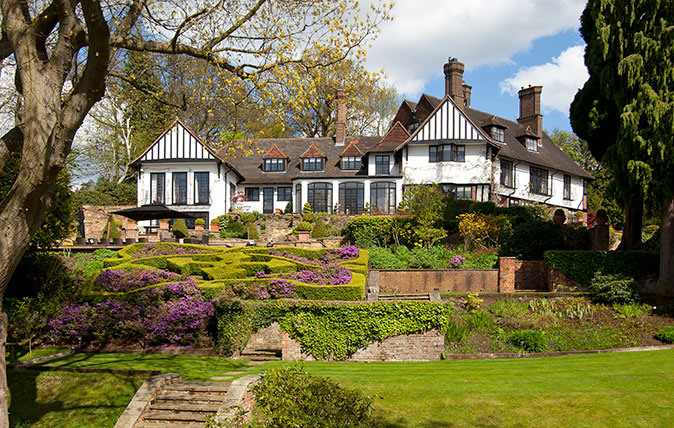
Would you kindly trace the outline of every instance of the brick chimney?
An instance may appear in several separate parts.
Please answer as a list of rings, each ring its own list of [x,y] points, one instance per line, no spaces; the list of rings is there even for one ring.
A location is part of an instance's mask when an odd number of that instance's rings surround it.
[[[528,126],[538,138],[540,144],[542,140],[542,120],[540,99],[541,99],[542,86],[530,86],[526,88],[522,88],[519,92],[520,108],[520,116],[517,120],[519,124],[526,128]]]
[[[346,130],[346,91],[342,89],[338,89],[336,93],[336,101],[337,109],[336,113],[335,136],[335,146],[342,146],[345,144]]]
[[[445,77],[445,95],[452,97],[459,106],[464,106],[464,84],[463,80],[464,64],[458,61],[458,59],[450,57],[447,63],[443,66]]]

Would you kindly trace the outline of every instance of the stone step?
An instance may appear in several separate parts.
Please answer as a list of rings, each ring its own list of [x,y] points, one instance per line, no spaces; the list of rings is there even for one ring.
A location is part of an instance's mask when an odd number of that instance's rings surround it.
[[[205,428],[205,423],[195,423],[173,422],[141,422],[137,424],[136,423],[135,428]]]
[[[194,392],[219,393],[225,393],[229,390],[230,382],[200,382],[192,381],[190,382],[179,382],[163,386],[163,391],[171,391]]]
[[[163,411],[159,412],[151,412],[145,413],[143,417],[144,421],[160,421],[171,422],[175,421],[188,422],[205,422],[208,415],[206,415],[200,412],[178,412]]]
[[[266,361],[281,360],[281,350],[250,350],[242,353],[240,356],[241,359],[247,359],[253,361]]]
[[[405,294],[379,295],[378,298],[379,301],[410,301],[408,300],[431,301],[430,293],[416,293],[414,294],[410,293]]]
[[[164,402],[158,403],[156,402],[150,406],[150,411],[170,411],[177,412],[175,411],[196,412],[206,412],[210,413],[217,412],[220,406],[220,402],[211,402],[198,404],[186,403],[180,403]]]
[[[198,402],[211,403],[215,402],[216,403],[222,402],[224,398],[223,395],[209,394],[197,394],[186,392],[164,392],[159,394],[155,397],[156,402],[160,402],[164,403],[169,402],[187,402],[196,403]]]

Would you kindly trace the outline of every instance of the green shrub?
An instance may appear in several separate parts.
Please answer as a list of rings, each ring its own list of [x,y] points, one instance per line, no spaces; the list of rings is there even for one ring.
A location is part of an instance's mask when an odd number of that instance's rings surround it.
[[[199,218],[195,220],[194,224],[198,226],[204,226],[206,223],[205,219],[201,218]]]
[[[181,238],[185,238],[190,236],[189,230],[188,230],[184,220],[182,219],[177,219],[174,223],[172,228],[172,232],[175,237],[181,239]]]
[[[317,217],[315,221],[315,223],[312,230],[311,231],[311,237],[314,238],[323,238],[328,236],[329,235],[325,224],[323,220],[319,217]]]
[[[636,303],[639,299],[639,284],[633,278],[618,274],[610,274],[604,275],[597,272],[590,283],[590,290],[595,293],[593,297],[596,302],[611,304],[632,303]]]
[[[652,311],[652,307],[648,304],[634,303],[613,303],[613,309],[623,318],[634,318],[646,316],[650,315]]]
[[[296,228],[297,231],[311,231],[312,229],[311,223],[305,221],[301,221]]]
[[[73,285],[74,278],[71,277],[71,273],[64,259],[60,255],[31,249],[26,252],[19,263],[10,280],[5,294],[9,297],[37,296],[40,292],[49,296],[56,295],[69,288]]]
[[[241,223],[245,224],[244,225],[248,224],[253,223],[256,219],[255,215],[251,212],[252,213],[245,213],[241,214]]]
[[[359,216],[349,221],[342,231],[343,236],[352,243],[360,248],[385,247],[392,243],[392,221],[391,217],[378,216],[374,217],[368,216]]]
[[[668,326],[659,331],[655,334],[655,338],[663,342],[670,344],[674,344],[674,326]]]
[[[106,238],[113,239],[120,238],[120,236],[118,228],[114,221],[112,227],[110,227],[111,222],[109,217],[108,219],[102,233],[102,238]],[[109,235],[108,232],[108,228],[110,228]]]
[[[372,269],[404,269],[408,268],[407,262],[396,257],[390,249],[375,247],[370,250],[370,262]]]
[[[261,381],[252,388],[256,396],[256,412],[259,412],[262,419],[261,425],[255,424],[256,427],[314,427],[319,428],[340,427],[369,428],[377,425],[371,417],[372,407],[371,399],[359,391],[346,389],[329,379],[308,374],[300,363],[286,368],[266,370]]]
[[[312,207],[311,206],[309,202],[307,202],[303,205],[303,209],[302,213],[305,214],[313,213]]]
[[[550,250],[559,250],[565,248],[565,241],[560,231],[553,223],[545,221],[536,220],[522,223],[515,226],[512,230],[512,235],[503,238],[500,256],[512,256],[522,260],[542,260],[544,252]]]
[[[254,240],[259,239],[259,231],[257,227],[254,223],[249,223],[247,226],[248,235],[248,239]]]
[[[547,351],[548,347],[546,343],[542,332],[534,330],[519,330],[521,331],[516,331],[510,334],[507,341],[512,345],[523,350],[524,351],[530,353],[542,353]]]
[[[289,214],[293,212],[293,205],[294,207],[293,199],[292,195],[291,195],[285,207],[283,212],[286,214]]]
[[[302,216],[302,221],[305,222],[312,223],[316,221],[316,215],[310,212],[306,213],[305,212]]]
[[[231,216],[226,216],[221,219],[219,233],[220,231],[220,237],[227,238],[245,238],[247,237],[245,226],[237,221],[235,217]]]
[[[549,251],[544,254],[544,260],[548,266],[563,273],[568,277],[582,284],[588,285],[597,272],[601,272],[605,274],[619,274],[635,276],[646,274],[656,274],[659,270],[659,257],[657,253],[630,251]]]

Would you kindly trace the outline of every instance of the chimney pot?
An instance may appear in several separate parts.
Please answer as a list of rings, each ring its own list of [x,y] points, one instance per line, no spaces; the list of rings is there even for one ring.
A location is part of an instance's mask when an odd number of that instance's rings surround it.
[[[464,106],[465,101],[464,98],[464,84],[463,80],[464,64],[460,62],[455,58],[450,57],[449,61],[445,64],[443,68],[445,76],[445,95],[452,97],[459,106]]]
[[[520,117],[517,119],[518,123],[524,127],[530,127],[533,132],[539,139],[541,142],[542,134],[542,120],[540,99],[541,99],[542,86],[534,86],[530,85],[526,88],[522,88],[519,92],[520,108]]]

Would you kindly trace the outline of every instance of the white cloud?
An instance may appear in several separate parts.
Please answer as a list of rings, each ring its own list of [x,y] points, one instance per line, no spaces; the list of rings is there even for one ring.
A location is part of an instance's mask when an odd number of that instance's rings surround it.
[[[569,107],[578,89],[582,87],[589,77],[583,58],[585,46],[571,46],[549,62],[544,64],[520,69],[516,74],[500,83],[501,91],[515,95],[521,87],[531,85],[543,85],[541,100],[541,105],[543,112],[556,110],[568,116],[569,112]]]
[[[441,73],[441,67],[449,56],[456,57],[469,68],[487,65],[509,63],[514,54],[528,50],[535,39],[579,27],[579,17],[585,5],[586,0],[397,0],[393,13],[395,20],[382,24],[382,32],[368,53],[368,67],[373,70],[385,69],[400,92],[407,95],[416,95],[430,78]]]

